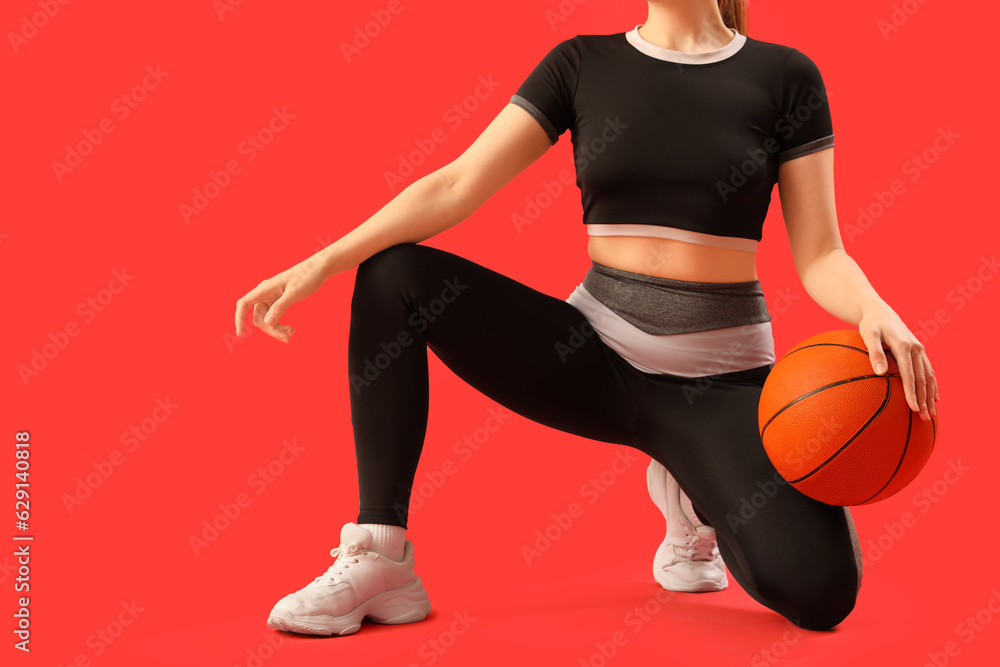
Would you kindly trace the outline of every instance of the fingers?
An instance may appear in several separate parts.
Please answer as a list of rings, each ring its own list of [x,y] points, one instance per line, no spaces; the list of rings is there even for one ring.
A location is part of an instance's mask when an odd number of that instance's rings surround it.
[[[919,342],[911,342],[910,347],[914,377],[916,399],[920,409],[921,417],[925,421],[937,416],[936,403],[939,399],[939,395],[937,387],[937,381],[923,345]]]
[[[914,379],[913,362],[909,343],[893,336],[890,330],[888,343],[898,368],[903,387],[906,400],[910,408],[915,411],[919,411]],[[866,333],[864,330],[860,331],[869,353],[871,363],[876,373],[882,375],[888,368],[885,352],[882,346],[882,338],[881,329],[874,328]]]
[[[269,335],[286,343],[290,342],[290,337],[294,333],[294,329],[288,326],[279,324],[275,325],[267,324],[264,320],[264,315],[268,310],[270,304],[263,302],[259,302],[254,305],[253,320],[255,325]]]
[[[268,307],[265,303],[260,304],[263,315],[262,319],[263,325],[270,334],[271,330],[281,335],[271,334],[284,342],[290,342],[290,337],[294,330],[290,327],[283,325],[277,323],[292,302],[291,294],[293,290],[287,284],[278,299]]]
[[[911,366],[914,377],[914,387],[916,395],[916,401],[919,407],[921,418],[925,420],[929,420],[930,416],[927,405],[927,374],[923,362],[923,346],[919,343],[910,343]]]
[[[931,389],[932,377],[925,362],[926,358],[924,347],[919,341],[898,340],[893,342],[893,353],[900,371],[900,376],[908,404],[911,409],[919,413],[921,418],[926,421],[932,419],[930,410],[933,404]]]
[[[924,351],[921,356],[921,361],[924,367],[927,380],[927,393],[928,411],[932,416],[936,416],[936,403],[939,399],[937,388],[937,382],[931,365]]]
[[[244,330],[244,325],[247,313],[250,308],[254,306],[272,290],[263,280],[259,285],[249,292],[237,301],[235,317],[235,326],[237,335],[242,337]]]
[[[913,360],[907,343],[903,342],[897,342],[893,349],[893,355],[896,359],[907,402],[911,410],[919,412],[920,408],[917,400],[914,377]]]
[[[875,372],[880,375],[886,372],[888,366],[885,353],[882,346],[881,333],[877,328],[867,332],[863,331],[860,332],[867,348],[869,352],[870,361]]]
[[[264,322],[268,325],[272,325],[279,320],[287,308],[290,304],[289,294],[289,290],[286,290],[278,300],[274,302],[266,312],[264,318]]]
[[[863,322],[859,327],[859,331],[868,350],[871,364],[877,375],[881,375],[886,372],[888,366],[882,340],[884,335],[887,344],[898,368],[908,406],[926,421],[937,415],[935,402],[940,400],[936,379],[922,343],[911,334],[894,314],[887,318],[876,315],[867,323]],[[882,326],[886,323],[888,318],[888,325],[883,333]]]
[[[930,363],[925,350],[924,361],[930,380],[935,403],[941,400],[939,393],[938,384],[933,368]]]
[[[249,299],[250,295],[249,293],[238,300],[236,305],[235,320],[235,327],[236,335],[242,337],[244,330],[244,324],[247,313],[250,307],[251,302]]]
[[[236,335],[242,336],[244,332],[244,326],[248,310],[253,307],[253,322],[260,329],[277,339],[287,343],[294,332],[292,327],[273,323],[278,320],[287,308],[289,300],[280,298],[283,296],[281,287],[270,285],[266,280],[237,301],[235,320]],[[271,323],[265,322],[265,315],[270,315]]]

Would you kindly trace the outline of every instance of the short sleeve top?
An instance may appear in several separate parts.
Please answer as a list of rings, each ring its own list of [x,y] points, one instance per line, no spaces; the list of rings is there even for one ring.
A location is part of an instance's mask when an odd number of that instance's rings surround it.
[[[823,79],[815,62],[795,48],[749,38],[730,28],[735,40],[718,51],[692,53],[667,50],[644,41],[635,30],[607,35],[578,35],[554,45],[509,99],[535,117],[554,145],[567,129],[571,132],[577,186],[581,189],[584,225],[644,224],[759,241],[780,164],[834,145],[830,107]]]

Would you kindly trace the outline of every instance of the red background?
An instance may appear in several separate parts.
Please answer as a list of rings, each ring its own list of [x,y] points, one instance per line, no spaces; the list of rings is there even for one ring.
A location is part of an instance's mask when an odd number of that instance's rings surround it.
[[[5,141],[0,258],[4,281],[4,502],[13,510],[14,433],[31,433],[31,654],[12,649],[13,635],[5,631],[4,664],[207,665],[413,664],[651,664],[656,659],[725,664],[984,664],[998,651],[1000,589],[994,528],[996,437],[988,424],[997,370],[991,333],[1000,281],[987,280],[959,299],[958,292],[996,252],[997,109],[987,100],[994,75],[996,5],[848,0],[832,5],[756,0],[750,4],[750,37],[797,47],[819,64],[830,94],[836,137],[836,193],[846,248],[914,332],[922,331],[942,388],[937,451],[912,486],[886,501],[854,510],[868,566],[857,609],[832,633],[796,633],[788,622],[752,601],[734,582],[724,593],[657,600],[649,565],[663,532],[662,518],[646,496],[643,455],[591,505],[580,491],[625,449],[564,434],[514,415],[466,461],[451,446],[483,425],[493,404],[431,356],[431,419],[417,484],[450,459],[457,470],[413,512],[409,533],[435,612],[425,622],[396,627],[367,624],[352,637],[321,639],[281,634],[265,626],[273,602],[325,571],[343,523],[355,519],[357,494],[346,372],[348,314],[354,270],[338,275],[281,320],[297,329],[290,346],[255,332],[240,341],[233,336],[234,302],[261,280],[290,267],[363,222],[394,196],[383,177],[418,140],[443,127],[447,138],[406,183],[455,159],[474,140],[551,46],[574,34],[628,31],[647,16],[642,2],[411,2],[349,63],[340,46],[389,2],[313,3],[243,2],[220,16],[211,0],[147,3],[102,0],[69,2],[18,46],[10,40],[41,7],[36,0],[8,0],[1,11]],[[589,267],[577,188],[573,185],[520,234],[510,218],[573,162],[565,139],[463,223],[429,241],[564,299]],[[794,272],[775,191],[757,268],[772,309],[777,354],[816,332],[846,327],[809,300]],[[572,502],[584,501],[585,512],[529,566],[520,550]],[[187,225],[178,210],[232,159],[242,171]],[[188,541],[242,492],[252,502],[197,556]],[[52,166],[107,117],[115,128],[61,181]],[[252,162],[237,147],[267,124],[276,106],[296,116]],[[479,76],[492,76],[500,86],[456,128],[442,114],[474,92]],[[3,627],[12,628],[16,601],[13,541],[0,554]],[[846,229],[898,179],[906,187],[863,234],[848,241]],[[142,82],[148,66],[168,73],[124,119],[112,102]],[[121,464],[70,512],[64,498],[118,450]],[[277,457],[286,439],[306,448],[262,489],[249,478]],[[98,638],[133,600],[140,611],[110,645]],[[905,165],[923,151],[936,160],[915,181]],[[132,452],[120,437],[145,421],[151,430]],[[116,295],[104,290],[121,269],[133,277]],[[939,154],[933,140],[948,127],[959,137]],[[475,618],[461,635],[449,635],[456,613]],[[50,355],[40,372],[21,377],[43,348]],[[149,421],[167,398],[177,407],[164,421]],[[879,30],[896,12],[907,19],[886,37]],[[79,305],[103,295],[113,297],[90,315]],[[958,478],[945,472],[957,462],[968,469]],[[628,615],[646,603],[649,617]]]

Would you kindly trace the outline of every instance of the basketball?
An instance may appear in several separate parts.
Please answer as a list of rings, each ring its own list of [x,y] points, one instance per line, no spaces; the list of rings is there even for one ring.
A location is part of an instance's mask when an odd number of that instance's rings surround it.
[[[841,506],[869,504],[890,497],[908,485],[924,467],[932,451],[936,433],[936,416],[926,422],[907,404],[898,367],[889,349],[885,349],[888,371],[880,376],[873,371],[866,345],[858,330],[827,331],[802,341],[781,357],[769,374],[762,389],[758,415],[760,433],[769,458],[782,477],[797,490],[821,502]]]

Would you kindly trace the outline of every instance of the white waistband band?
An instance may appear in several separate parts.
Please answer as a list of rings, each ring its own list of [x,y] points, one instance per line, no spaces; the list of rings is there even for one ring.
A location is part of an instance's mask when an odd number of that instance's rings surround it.
[[[652,237],[670,239],[703,245],[707,245],[755,252],[757,247],[757,241],[753,239],[715,235],[669,227],[647,224],[601,224],[591,223],[586,225],[589,236],[633,236]]]
[[[603,341],[636,368],[647,373],[666,373],[684,377],[697,377],[757,368],[775,362],[774,344],[770,322],[765,322],[690,333],[659,335],[646,333],[620,317],[588,292],[581,284],[565,300],[583,313]]]

